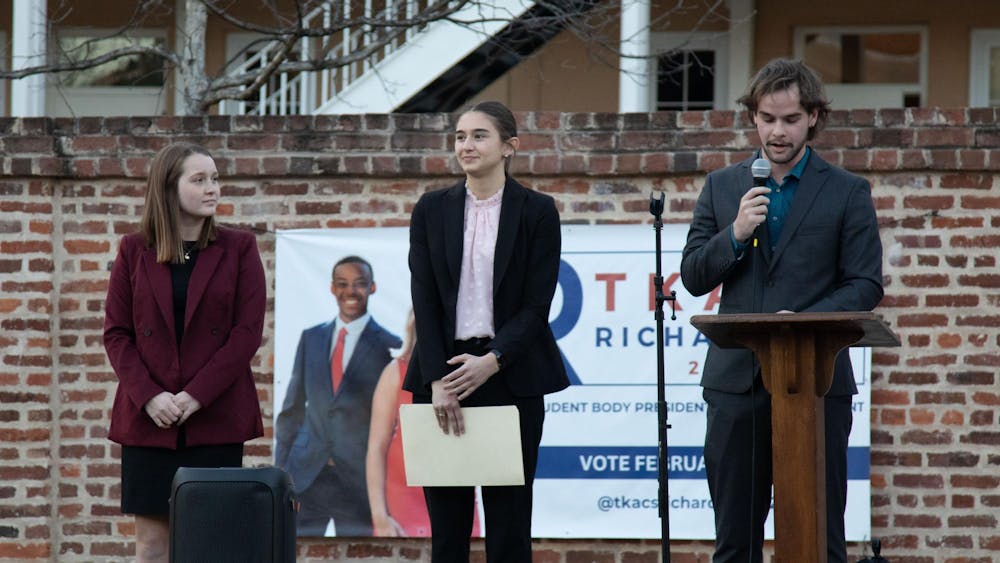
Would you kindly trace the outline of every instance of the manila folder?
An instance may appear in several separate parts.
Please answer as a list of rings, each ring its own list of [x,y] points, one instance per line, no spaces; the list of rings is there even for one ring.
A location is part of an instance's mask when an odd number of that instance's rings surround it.
[[[462,409],[466,433],[457,437],[453,434],[445,434],[439,426],[431,404],[405,404],[400,406],[400,422],[406,479],[409,486],[495,486],[524,485],[524,480],[518,412],[516,406],[467,407]]]

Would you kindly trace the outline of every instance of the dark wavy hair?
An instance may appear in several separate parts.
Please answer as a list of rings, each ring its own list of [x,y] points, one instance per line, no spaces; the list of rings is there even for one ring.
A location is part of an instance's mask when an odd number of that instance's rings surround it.
[[[812,69],[799,60],[779,58],[772,60],[759,70],[750,82],[744,94],[736,101],[746,108],[748,117],[752,122],[761,99],[765,96],[797,86],[801,105],[809,114],[816,110],[817,116],[816,124],[808,130],[807,139],[812,140],[825,125],[829,112],[830,103],[825,94],[822,80]]]
[[[365,266],[368,270],[369,282],[374,281],[373,269],[370,263],[362,257],[355,255],[349,255],[337,261],[331,271],[331,279],[333,279],[336,268],[343,264],[359,264]]]

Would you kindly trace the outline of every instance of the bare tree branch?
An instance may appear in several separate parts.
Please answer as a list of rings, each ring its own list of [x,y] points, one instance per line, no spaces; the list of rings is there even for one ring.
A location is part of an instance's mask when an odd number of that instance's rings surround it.
[[[213,0],[202,0],[211,12],[225,21],[244,30],[274,37],[284,37],[291,34],[300,38],[304,37],[319,38],[337,34],[347,29],[365,26],[372,28],[411,28],[446,19],[471,3],[484,5],[484,2],[474,2],[474,0],[463,0],[459,2],[448,0],[438,0],[430,4],[411,18],[400,17],[390,18],[384,14],[379,16],[363,16],[347,18],[337,18],[333,20],[334,24],[329,26],[309,27],[294,25],[287,27],[277,27],[265,26],[242,20],[219,8]],[[509,21],[502,18],[484,18],[458,22],[463,26],[492,21]]]
[[[204,113],[223,100],[251,101],[280,76],[290,77],[366,64],[373,69],[391,47],[405,42],[409,31],[442,21],[474,30],[485,24],[500,22],[550,38],[554,30],[568,30],[586,44],[589,57],[616,69],[623,58],[658,58],[661,53],[646,55],[622,54],[618,32],[621,3],[604,0],[538,0],[524,16],[501,15],[491,0],[431,0],[413,12],[400,2],[367,13],[349,0],[330,2],[323,0],[258,0],[256,13],[265,15],[251,20],[238,16],[233,7],[250,3],[243,0],[137,0],[125,23],[106,34],[81,42],[58,61],[21,69],[0,71],[0,79],[18,79],[37,74],[52,74],[86,70],[126,57],[138,55],[155,56],[179,71],[186,111]],[[160,45],[130,45],[90,57],[88,49],[112,37],[129,37],[155,15],[173,13],[176,2],[183,2],[187,16],[178,35],[184,38],[172,51]],[[215,77],[204,68],[207,15],[261,37],[235,55]],[[726,0],[701,0],[696,9],[702,10],[694,31],[723,16]],[[669,19],[693,6],[685,0],[668,0],[668,4],[650,26],[661,29],[668,28]],[[489,60],[520,58],[517,46],[497,42],[497,52]],[[50,8],[50,27],[65,19],[74,8],[69,3]],[[326,18],[314,17],[320,9],[330,9]],[[347,50],[340,40],[348,37],[352,42]],[[495,41],[484,34],[483,42]],[[233,63],[238,60],[246,61],[240,66]]]
[[[242,30],[257,33],[274,37],[287,34],[289,27],[281,27],[277,28],[259,25],[236,17],[232,15],[227,7],[226,8],[219,6],[217,1],[212,0],[203,0],[204,4],[212,14],[226,22]],[[301,2],[296,2],[296,9],[298,12]]]
[[[252,97],[260,87],[267,83],[273,75],[286,64],[286,58],[294,47],[295,42],[294,38],[290,38],[282,43],[280,52],[262,69],[254,73],[245,73],[239,77],[242,81],[227,85],[228,80],[218,79],[210,82],[209,91],[201,100],[201,105],[204,111],[224,99],[239,100],[246,100]]]
[[[288,17],[286,13],[279,9],[278,2],[271,0],[260,0],[260,4],[267,8],[268,20],[282,24],[282,27],[270,28],[233,16],[231,8],[237,4],[240,0],[229,0],[223,7],[218,0],[201,0],[207,9],[215,16],[236,27],[243,30],[270,36],[277,36],[282,35],[282,31],[295,26],[305,15],[327,3],[325,0],[302,1],[296,0],[294,4],[295,17]]]
[[[77,61],[67,61],[36,66],[13,70],[0,70],[0,79],[16,79],[39,74],[52,74],[89,69],[121,58],[138,54],[145,54],[154,55],[174,64],[180,64],[180,58],[176,53],[154,46],[131,46],[113,50],[101,55]]]

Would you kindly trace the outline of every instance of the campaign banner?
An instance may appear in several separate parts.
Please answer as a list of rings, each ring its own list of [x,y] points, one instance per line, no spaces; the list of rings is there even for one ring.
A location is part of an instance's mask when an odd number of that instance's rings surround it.
[[[655,232],[651,225],[563,225],[561,272],[549,320],[573,385],[545,398],[545,424],[534,488],[533,536],[543,538],[660,538],[661,530],[658,495],[657,342],[653,285]],[[360,255],[371,263],[376,290],[368,299],[368,311],[379,324],[401,336],[410,309],[407,228],[279,230],[276,244],[274,398],[276,416],[281,407],[301,331],[334,318],[338,312],[330,288],[332,264],[346,255]],[[706,420],[706,407],[699,384],[708,342],[689,322],[691,316],[717,313],[720,288],[698,298],[686,293],[680,280],[679,267],[688,225],[664,225],[662,233],[662,268],[665,292],[676,291],[676,320],[671,319],[670,302],[666,303],[663,334],[665,394],[667,417],[668,511],[672,539],[710,539],[714,537],[713,509],[706,482],[702,452]],[[854,398],[854,422],[849,444],[849,474],[846,531],[848,541],[860,541],[870,537],[869,422],[870,349],[850,349],[859,391]],[[773,520],[768,518],[766,536],[773,539]]]

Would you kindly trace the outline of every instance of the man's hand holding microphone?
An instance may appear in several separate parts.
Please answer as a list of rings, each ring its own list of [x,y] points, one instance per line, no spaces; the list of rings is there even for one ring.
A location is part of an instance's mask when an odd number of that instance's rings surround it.
[[[770,175],[771,169],[770,162],[763,158],[758,158],[752,163],[751,170],[753,177],[753,187],[744,194],[740,201],[739,210],[733,225],[733,234],[736,241],[742,244],[747,243],[751,237],[755,235],[756,228],[766,220],[770,200],[767,196],[772,190],[766,186],[767,179]]]

